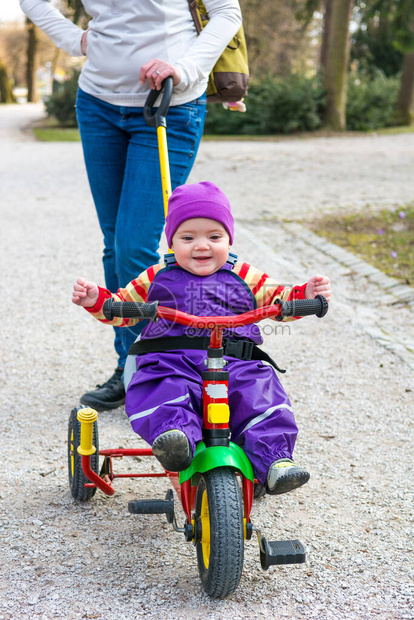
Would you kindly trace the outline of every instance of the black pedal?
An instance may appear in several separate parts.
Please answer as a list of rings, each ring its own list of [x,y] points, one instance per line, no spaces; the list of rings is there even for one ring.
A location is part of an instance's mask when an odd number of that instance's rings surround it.
[[[305,563],[306,558],[306,553],[303,545],[299,540],[276,541],[267,541],[265,537],[261,537],[260,543],[260,559],[263,570],[267,570],[272,565],[279,565]]]
[[[166,514],[168,523],[172,523],[174,518],[174,503],[172,490],[171,489],[167,491],[165,500],[156,499],[142,500],[133,500],[128,502],[128,511],[132,514]]]

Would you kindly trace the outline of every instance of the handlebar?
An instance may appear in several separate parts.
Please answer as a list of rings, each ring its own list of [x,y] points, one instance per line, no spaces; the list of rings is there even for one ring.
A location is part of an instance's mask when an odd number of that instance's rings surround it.
[[[259,308],[236,316],[207,316],[199,317],[177,310],[163,306],[159,306],[157,302],[150,303],[130,302],[116,302],[111,298],[105,301],[103,308],[104,315],[109,321],[116,317],[127,318],[148,319],[155,322],[157,318],[162,318],[176,323],[201,329],[219,327],[233,328],[257,322],[269,318],[275,318],[280,321],[285,317],[293,316],[298,317],[314,315],[320,318],[326,315],[328,308],[328,303],[323,296],[317,295],[313,300],[295,300],[284,302],[278,299],[272,305]]]
[[[155,89],[150,90],[144,105],[143,113],[145,121],[149,127],[160,127],[158,126],[166,127],[166,117],[169,107],[171,99],[173,87],[173,79],[171,75],[162,82],[161,92]],[[162,93],[162,98],[159,106],[153,114],[152,107],[160,95]]]
[[[127,318],[148,319],[154,322],[157,318],[158,301],[152,303],[134,302],[116,302],[111,298],[106,300],[103,306],[103,313],[106,319],[111,320],[116,317]]]
[[[310,315],[315,315],[319,318],[325,316],[328,310],[328,301],[321,295],[317,295],[314,299],[294,300],[286,302],[282,302],[283,316],[277,320],[281,320],[285,317],[292,316],[298,316],[302,317]]]

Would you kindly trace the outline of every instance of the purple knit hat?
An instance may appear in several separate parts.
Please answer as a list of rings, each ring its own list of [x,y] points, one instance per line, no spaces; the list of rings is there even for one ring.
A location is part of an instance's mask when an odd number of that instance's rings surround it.
[[[232,215],[229,201],[223,192],[214,184],[210,182],[202,182],[195,184],[182,185],[176,188],[169,199],[165,230],[168,246],[171,247],[172,238],[176,230],[184,221],[194,218],[207,218],[218,221],[228,232],[231,244],[233,243],[234,229],[234,220]]]

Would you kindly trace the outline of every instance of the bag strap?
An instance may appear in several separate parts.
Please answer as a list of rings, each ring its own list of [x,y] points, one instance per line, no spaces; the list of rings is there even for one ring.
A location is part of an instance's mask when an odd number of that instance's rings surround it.
[[[191,14],[197,31],[197,35],[200,35],[202,29],[197,9],[197,5],[196,0],[188,0],[188,3]]]

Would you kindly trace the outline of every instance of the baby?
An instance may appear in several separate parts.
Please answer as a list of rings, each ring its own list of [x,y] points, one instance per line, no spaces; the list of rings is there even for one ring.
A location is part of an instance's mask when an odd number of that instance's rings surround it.
[[[74,286],[72,302],[83,307],[101,322],[127,327],[135,324],[137,319],[116,318],[108,322],[102,311],[104,302],[111,297],[116,301],[158,302],[162,305],[200,316],[235,315],[273,303],[277,300],[312,299],[319,294],[330,300],[331,290],[327,276],[315,275],[305,284],[291,288],[281,285],[247,263],[241,262],[229,251],[233,242],[234,222],[228,199],[218,187],[208,182],[176,187],[169,201],[165,232],[169,246],[175,254],[166,255],[166,263],[152,266],[115,294],[80,277]],[[198,337],[209,335],[209,330],[190,328],[161,319],[144,327],[139,344],[143,352],[136,357],[136,369],[127,388],[125,407],[133,429],[152,446],[153,453],[168,471],[181,471],[188,467],[193,457],[196,445],[202,438],[202,373],[205,368],[206,348],[200,344],[200,349],[186,348],[186,343]],[[297,431],[291,404],[268,357],[255,346],[255,355],[250,359],[236,357],[235,349],[225,350],[226,370],[230,372],[229,393],[231,440],[242,447],[252,464],[256,478],[269,494],[280,494],[294,489],[308,482],[309,473],[292,460]],[[262,344],[262,339],[257,324],[223,331],[224,342]]]

